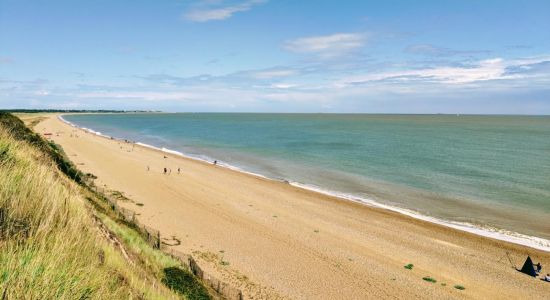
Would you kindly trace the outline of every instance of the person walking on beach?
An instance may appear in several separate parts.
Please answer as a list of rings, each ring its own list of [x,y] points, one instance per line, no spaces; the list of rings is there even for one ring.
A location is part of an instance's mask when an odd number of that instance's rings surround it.
[[[180,170],[181,171],[179,167],[178,166],[178,171],[177,169],[178,174],[180,174]]]
[[[167,168],[165,166],[164,170],[164,174],[167,174]]]

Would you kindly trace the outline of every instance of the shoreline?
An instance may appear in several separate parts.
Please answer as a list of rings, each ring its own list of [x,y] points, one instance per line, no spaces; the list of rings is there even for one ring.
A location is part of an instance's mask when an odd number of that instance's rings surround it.
[[[465,222],[459,222],[447,220],[422,214],[413,210],[389,205],[365,198],[343,192],[328,190],[311,184],[296,182],[285,179],[281,179],[271,178],[258,173],[250,172],[239,167],[223,162],[218,161],[218,166],[227,169],[244,174],[276,182],[284,182],[294,187],[336,198],[342,201],[350,201],[367,206],[394,212],[419,220],[451,228],[483,237],[489,238],[524,246],[543,251],[550,252],[550,240],[534,236],[527,235],[499,228],[488,227],[484,227]],[[183,153],[179,151],[147,144],[139,141],[127,141],[133,144],[142,147],[156,151],[210,164],[213,162],[205,158],[197,157]],[[125,139],[108,136],[92,129],[79,126],[63,118],[64,115],[71,115],[70,114],[57,114],[58,119],[71,126],[106,139],[120,141],[126,141]]]
[[[518,298],[528,290],[532,298],[544,299],[550,292],[550,285],[517,272],[513,265],[521,265],[527,253],[544,266],[550,266],[550,253],[528,247],[481,236],[410,217],[393,211],[335,197],[261,177],[253,176],[193,159],[111,139],[69,125],[53,114],[33,127],[40,133],[54,133],[49,137],[60,146],[81,171],[96,175],[95,184],[109,193],[124,195],[128,200],[118,202],[121,207],[134,210],[140,223],[160,231],[170,248],[183,253],[192,253],[205,271],[241,290],[245,299],[365,299],[396,298],[442,299],[487,298]],[[182,173],[163,174],[163,166],[175,170],[181,167]],[[427,276],[438,279],[436,284],[421,279]],[[414,263],[413,271],[402,267]],[[465,290],[456,290],[455,285],[465,286]]]

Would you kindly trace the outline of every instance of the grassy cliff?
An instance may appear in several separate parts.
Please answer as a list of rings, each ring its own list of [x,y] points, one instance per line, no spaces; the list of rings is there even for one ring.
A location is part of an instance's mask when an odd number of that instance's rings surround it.
[[[133,230],[102,209],[101,198],[81,185],[84,176],[65,158],[60,150],[31,131],[17,118],[9,114],[0,111],[0,299],[125,299],[129,298],[146,299],[206,299],[210,297],[203,286],[173,259],[148,245]],[[163,284],[175,280],[167,277],[166,270],[179,269],[184,279],[184,288]]]

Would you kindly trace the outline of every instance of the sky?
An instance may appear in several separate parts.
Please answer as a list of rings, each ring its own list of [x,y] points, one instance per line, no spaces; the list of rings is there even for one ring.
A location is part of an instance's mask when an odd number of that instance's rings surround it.
[[[486,114],[550,114],[550,1],[464,0],[415,1],[244,0],[105,0],[84,1],[63,0],[0,0],[0,108],[104,109],[157,110],[176,112],[305,112],[338,113],[463,113]]]

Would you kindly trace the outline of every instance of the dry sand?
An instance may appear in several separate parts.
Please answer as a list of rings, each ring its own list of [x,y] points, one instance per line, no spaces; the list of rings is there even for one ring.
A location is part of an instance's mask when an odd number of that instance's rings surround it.
[[[69,157],[82,170],[99,176],[95,182],[121,192],[133,201],[123,204],[139,213],[139,221],[160,230],[164,237],[173,236],[182,243],[174,248],[197,256],[206,267],[243,290],[245,298],[256,299],[290,298],[295,299],[450,298],[473,298],[494,299],[513,298],[550,299],[550,284],[517,272],[506,257],[508,251],[512,261],[520,267],[527,255],[544,265],[543,272],[550,273],[550,253],[474,235],[379,209],[293,187],[287,184],[264,179],[204,163],[100,137],[74,128],[51,116],[34,127],[38,133],[52,132],[54,141],[62,145]],[[423,281],[425,275],[436,279],[437,283]],[[171,168],[171,175],[162,174],[163,167]],[[404,268],[408,263],[414,264],[412,271]],[[463,285],[465,290],[454,289],[454,285]],[[70,135],[78,131],[78,138]]]

